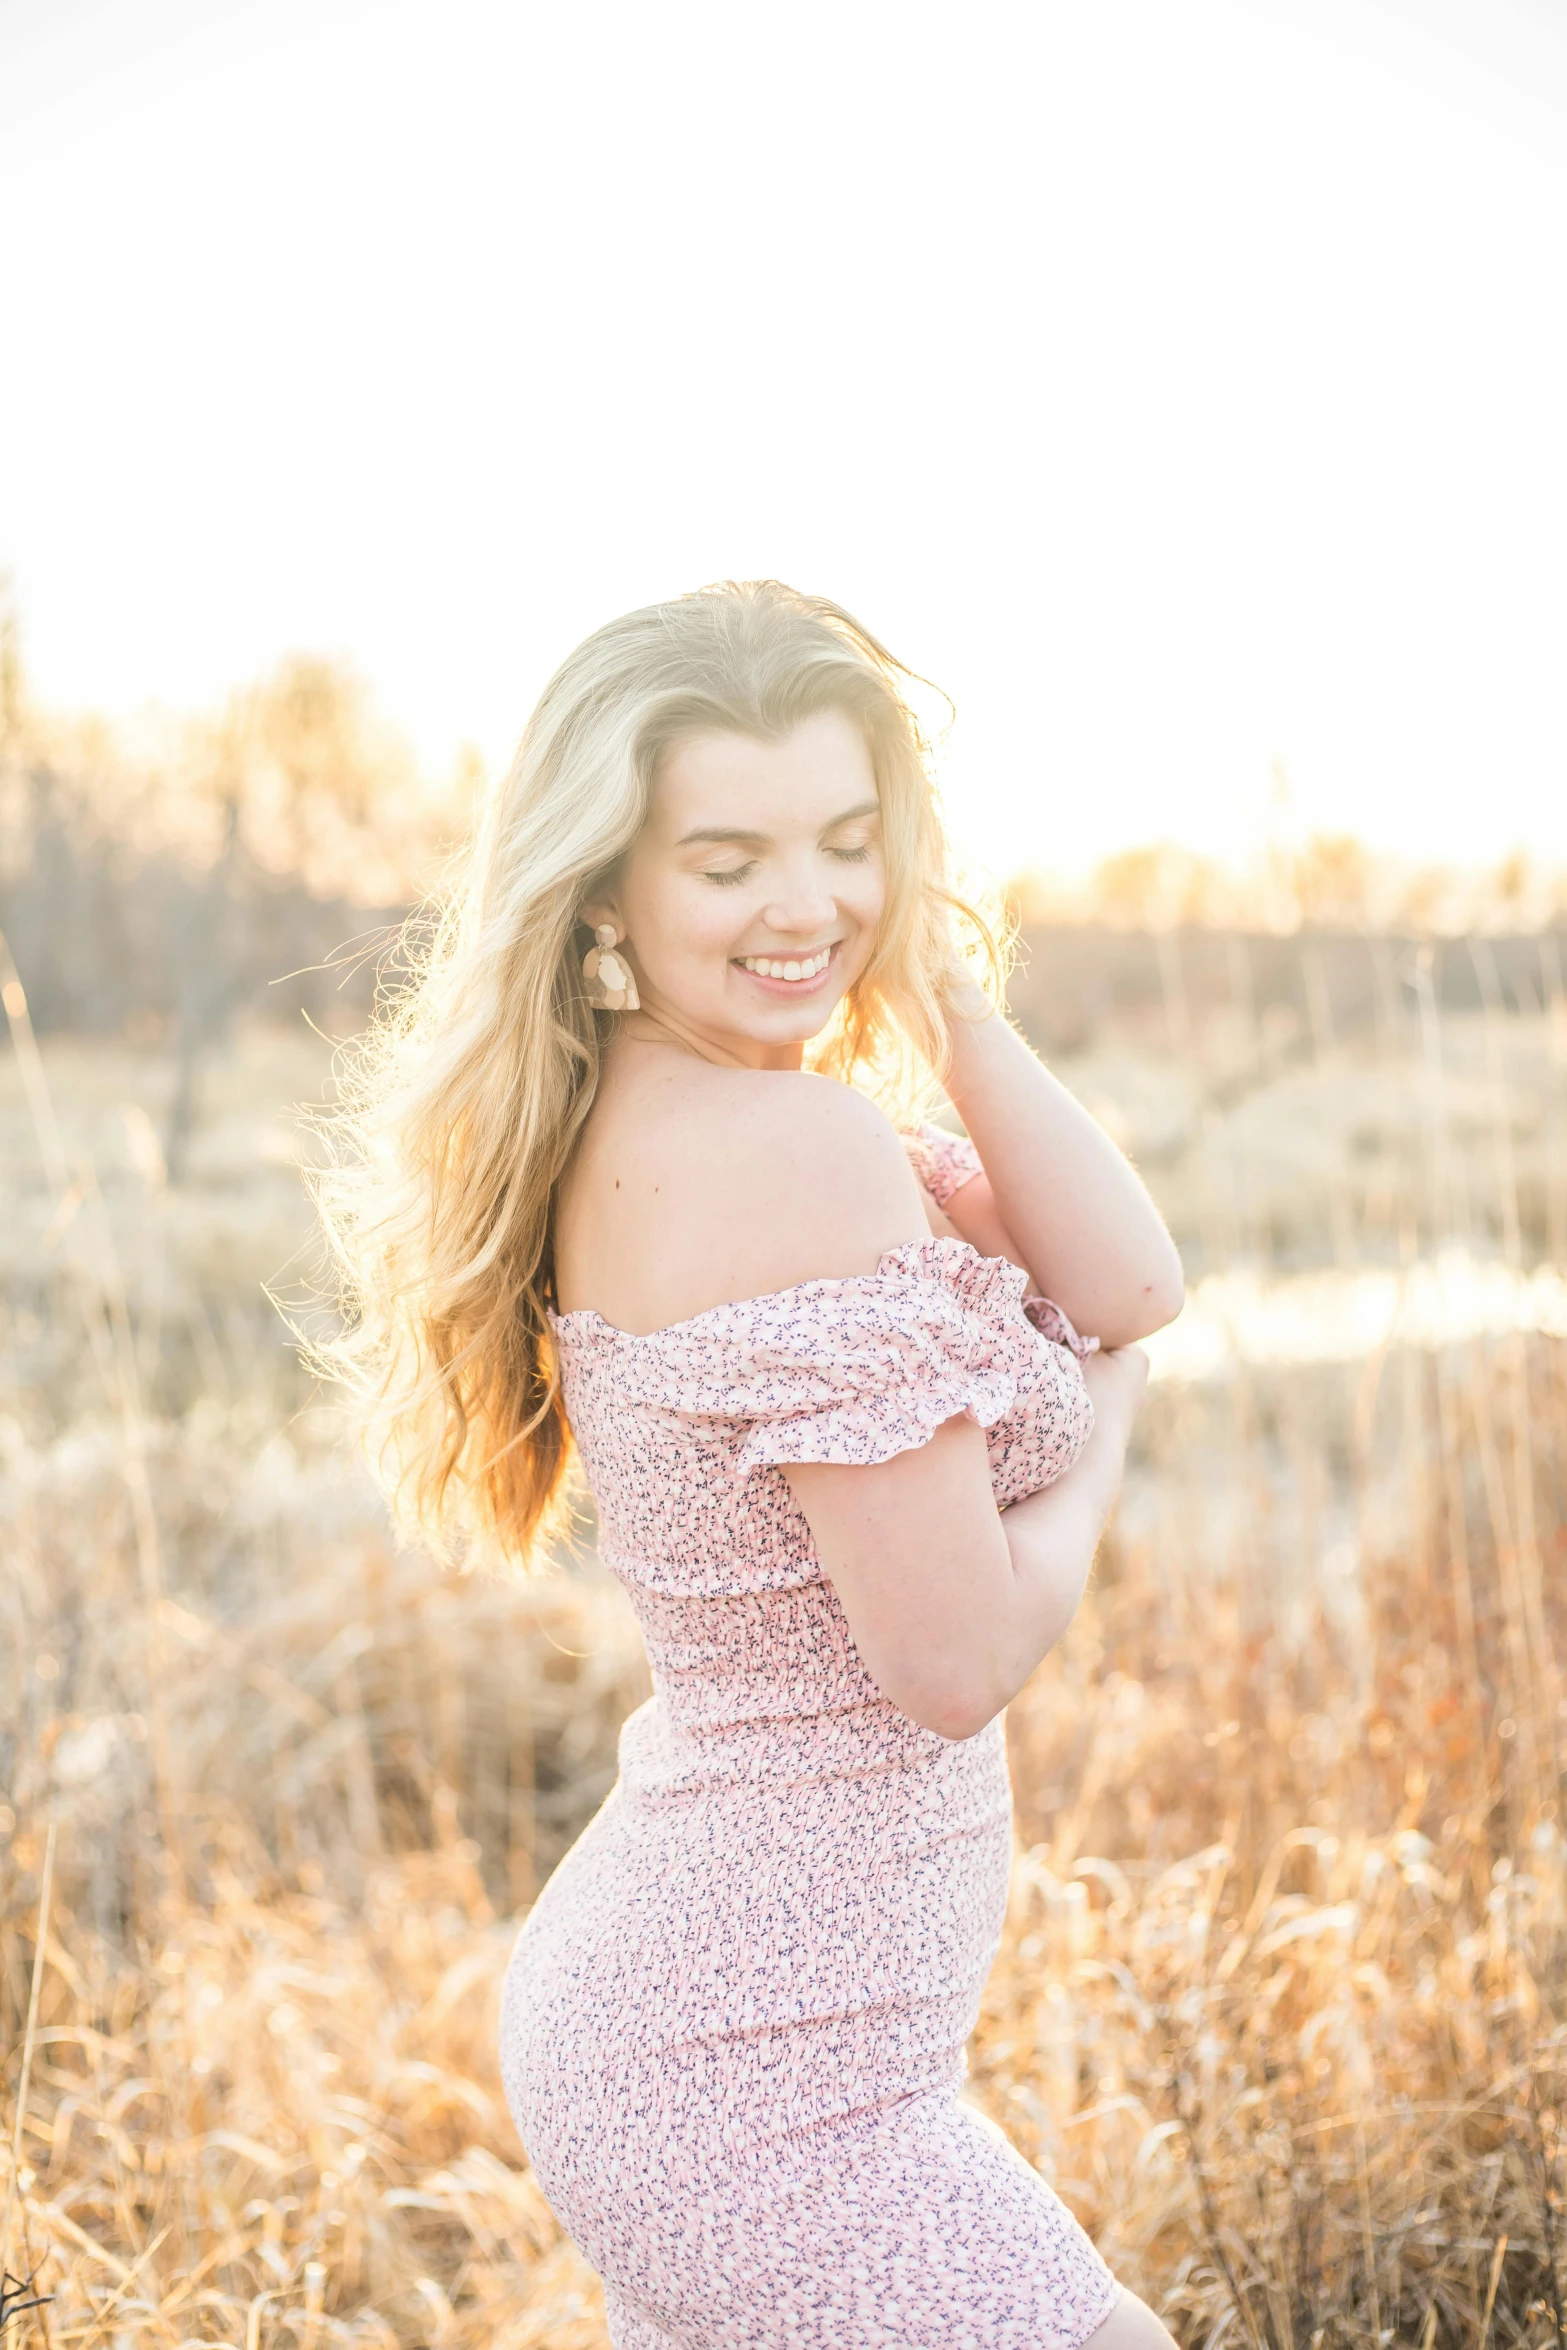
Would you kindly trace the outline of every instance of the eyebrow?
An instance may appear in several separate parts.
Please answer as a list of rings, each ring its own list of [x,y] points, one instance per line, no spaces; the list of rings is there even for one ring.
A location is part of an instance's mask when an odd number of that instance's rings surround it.
[[[729,827],[701,827],[688,832],[674,844],[677,848],[698,843],[718,844],[766,845],[771,837],[758,831]],[[838,815],[821,828],[823,833],[831,832],[852,821],[880,812],[879,801],[873,799],[862,802]]]

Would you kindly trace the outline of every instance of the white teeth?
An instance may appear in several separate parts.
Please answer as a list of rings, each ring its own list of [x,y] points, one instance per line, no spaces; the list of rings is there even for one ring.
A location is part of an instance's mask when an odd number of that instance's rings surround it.
[[[793,960],[783,961],[758,957],[739,958],[743,967],[759,975],[793,982],[813,978],[826,968],[832,951],[828,947],[806,961]]]

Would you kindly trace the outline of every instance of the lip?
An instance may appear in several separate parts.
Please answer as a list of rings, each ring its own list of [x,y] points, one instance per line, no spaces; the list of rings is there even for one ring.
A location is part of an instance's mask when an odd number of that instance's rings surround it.
[[[796,1001],[805,1000],[822,988],[834,975],[842,942],[834,941],[830,949],[828,962],[813,979],[792,981],[775,979],[746,969],[739,958],[731,958],[732,965],[742,978],[779,999]],[[771,960],[799,959],[774,955]],[[817,948],[808,951],[813,953],[821,951]]]

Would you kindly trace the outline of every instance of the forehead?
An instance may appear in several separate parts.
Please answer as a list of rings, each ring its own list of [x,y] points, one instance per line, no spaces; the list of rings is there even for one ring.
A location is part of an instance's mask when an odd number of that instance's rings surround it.
[[[839,711],[814,714],[783,739],[769,740],[739,733],[715,732],[688,736],[671,745],[659,763],[649,814],[649,827],[672,842],[697,825],[744,827],[775,833],[796,829],[817,830],[834,818],[878,796],[872,759],[860,727]]]

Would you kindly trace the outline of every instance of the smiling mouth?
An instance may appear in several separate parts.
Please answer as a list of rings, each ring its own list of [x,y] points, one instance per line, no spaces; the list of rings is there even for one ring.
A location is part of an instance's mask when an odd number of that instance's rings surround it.
[[[835,945],[820,949],[808,956],[787,958],[754,956],[734,958],[736,967],[771,985],[807,991],[817,983],[827,970],[835,952]]]

